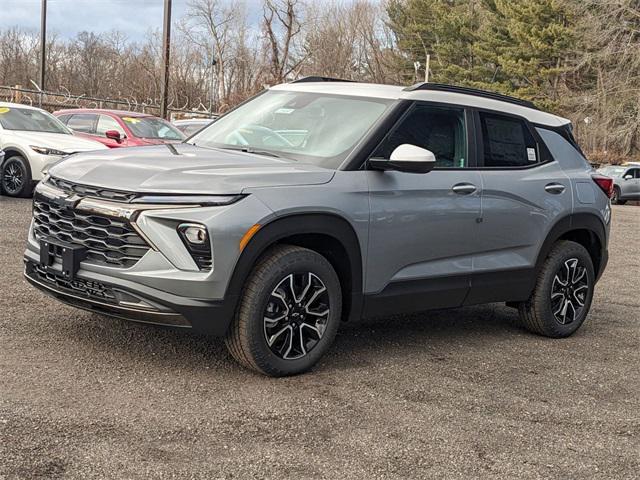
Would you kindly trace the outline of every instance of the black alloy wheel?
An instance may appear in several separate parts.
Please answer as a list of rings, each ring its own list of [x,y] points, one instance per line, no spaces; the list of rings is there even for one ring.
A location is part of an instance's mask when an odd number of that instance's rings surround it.
[[[265,339],[271,351],[280,358],[288,360],[301,358],[309,353],[323,337],[327,324],[330,312],[330,301],[326,286],[318,276],[311,272],[301,272],[289,274],[281,280],[273,290],[264,311],[264,329]]]
[[[237,311],[225,338],[225,342],[232,356],[244,366],[263,374],[276,377],[299,374],[312,368],[329,349],[337,332],[342,313],[342,291],[339,278],[329,260],[316,251],[297,246],[280,244],[270,248],[259,258],[244,287]]]
[[[570,258],[564,262],[554,277],[551,290],[551,294],[552,310],[555,318],[560,324],[565,325],[574,322],[582,313],[590,286],[586,267],[580,263],[579,258]]]
[[[26,197],[31,194],[33,182],[31,180],[31,174],[27,163],[21,156],[13,156],[6,160],[3,165],[0,174],[0,180],[3,193],[9,196],[16,197]]]

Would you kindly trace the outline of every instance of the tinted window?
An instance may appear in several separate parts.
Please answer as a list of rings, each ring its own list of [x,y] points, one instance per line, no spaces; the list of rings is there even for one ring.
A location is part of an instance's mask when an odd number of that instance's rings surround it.
[[[394,149],[403,144],[414,145],[431,151],[436,156],[436,168],[462,168],[467,166],[466,139],[464,113],[463,109],[454,109],[435,107],[424,105],[416,105],[402,120],[400,124],[390,133],[374,152],[373,157],[389,159]]]
[[[538,163],[538,151],[536,143],[525,122],[509,117],[492,114],[480,113],[480,118],[483,138],[484,166],[491,167],[522,167]]]
[[[95,127],[96,115],[92,114],[73,114],[67,123],[67,126],[71,128],[72,130],[85,133],[91,133],[91,134],[95,132]]]
[[[96,129],[96,134],[99,135],[104,136],[106,132],[111,130],[119,132],[121,136],[125,136],[125,131],[116,120],[109,116],[105,115],[99,115],[98,121]]]

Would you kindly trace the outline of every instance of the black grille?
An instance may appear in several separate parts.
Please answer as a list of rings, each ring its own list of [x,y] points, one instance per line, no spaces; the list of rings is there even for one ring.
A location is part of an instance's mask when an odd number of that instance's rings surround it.
[[[92,281],[76,278],[73,280],[68,280],[61,275],[48,271],[38,265],[31,264],[27,266],[29,276],[39,281],[57,289],[83,298],[99,300],[104,302],[116,304],[117,302],[114,292],[111,288],[99,282]]]
[[[133,266],[150,248],[147,244],[133,228],[128,221],[94,214],[80,212],[68,206],[60,206],[50,201],[45,197],[36,195],[34,202],[34,232],[37,239],[52,238],[65,242],[81,245],[87,248],[87,256],[85,262],[89,263],[126,268]]]
[[[74,193],[84,197],[91,197],[111,200],[115,201],[128,202],[136,198],[137,194],[129,192],[125,192],[97,187],[84,185],[75,184],[64,180],[53,177],[49,177],[47,183],[65,192],[70,194]]]

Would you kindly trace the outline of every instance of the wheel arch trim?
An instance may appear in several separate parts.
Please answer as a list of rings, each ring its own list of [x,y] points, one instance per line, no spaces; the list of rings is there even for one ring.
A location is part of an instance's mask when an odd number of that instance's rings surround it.
[[[30,165],[30,160],[28,156],[23,149],[12,145],[0,148],[5,154],[4,158],[2,163],[4,164],[7,160],[16,154],[23,157]],[[9,152],[13,153],[10,155],[7,153]]]
[[[575,213],[560,218],[553,226],[550,230],[538,253],[535,268],[537,274],[554,245],[563,236],[574,231],[585,230],[595,235],[600,245],[600,252],[601,260],[599,265],[594,265],[596,278],[599,278],[606,264],[607,231],[603,221],[597,215],[590,213]]]
[[[243,249],[237,261],[226,291],[225,298],[237,304],[242,292],[242,288],[256,263],[268,248],[288,237],[307,234],[314,234],[330,236],[340,243],[347,253],[351,278],[351,307],[349,311],[349,318],[355,318],[359,317],[362,305],[363,285],[363,268],[362,249],[356,232],[352,225],[342,216],[331,213],[309,213],[305,212],[276,217],[260,227]]]

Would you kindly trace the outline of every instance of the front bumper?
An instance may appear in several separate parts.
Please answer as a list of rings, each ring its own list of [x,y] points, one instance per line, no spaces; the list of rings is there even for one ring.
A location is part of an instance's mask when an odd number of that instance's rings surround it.
[[[114,278],[81,269],[74,280],[69,281],[62,276],[60,265],[54,265],[45,270],[40,265],[29,258],[25,258],[25,278],[35,287],[47,294],[69,305],[86,310],[127,320],[166,326],[191,329],[198,333],[215,336],[224,336],[233,317],[237,298],[226,298],[220,301],[179,296],[131,282],[119,280],[113,284]]]

